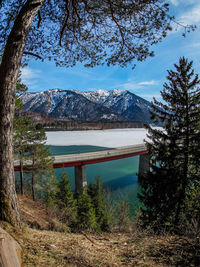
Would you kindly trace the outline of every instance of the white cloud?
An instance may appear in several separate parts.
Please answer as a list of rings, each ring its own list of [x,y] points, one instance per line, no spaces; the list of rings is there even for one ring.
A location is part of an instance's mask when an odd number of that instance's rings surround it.
[[[170,0],[171,3],[176,6],[180,3],[179,2],[178,0]]]
[[[195,53],[198,54],[199,54],[200,50],[199,51],[200,47],[200,42],[191,42],[189,43],[184,47],[187,48],[191,49],[192,48]],[[195,48],[195,52],[194,50]],[[197,49],[199,50],[196,50]]]
[[[22,78],[22,79],[29,80],[27,79],[31,79],[39,77],[40,71],[41,70],[35,70],[28,68],[24,68],[21,70]]]
[[[130,79],[129,78],[128,82],[125,83],[120,85],[119,87],[122,89],[128,90],[132,90],[137,91],[139,89],[144,88],[148,86],[158,85],[159,83],[159,81],[154,80],[148,81],[136,82]]]
[[[200,26],[200,4],[199,0],[186,0],[188,1],[182,0],[169,0],[173,3],[174,7],[174,11],[175,9],[177,11],[177,15],[175,15],[175,22],[172,22],[172,24],[173,30],[168,32],[168,35],[174,34],[181,31],[184,33],[184,27],[182,26],[193,25]]]
[[[32,89],[35,87],[38,87],[37,82],[37,80],[40,76],[40,70],[37,70],[33,69],[26,67],[28,68],[22,68],[21,72],[21,76],[22,82]]]
[[[162,100],[161,94],[159,93],[154,93],[150,94],[146,93],[141,93],[143,94],[138,93],[137,95],[149,101],[152,101],[154,96],[156,99],[156,100],[160,100],[158,101]]]
[[[66,73],[66,75],[70,75],[78,78],[77,79],[81,78],[93,81],[105,81],[108,79],[110,79],[110,77],[113,73],[114,72],[113,68],[108,68],[104,69],[100,67],[95,68],[91,69],[86,68],[81,66],[80,68],[76,67],[78,68],[63,69],[61,68],[60,67],[59,72]]]
[[[180,16],[179,20],[185,24],[194,24],[198,25],[200,22],[200,4],[199,4],[195,6],[191,9],[185,12]]]
[[[187,5],[191,4],[195,4],[200,0],[170,0],[171,3],[175,6],[177,6],[181,4],[187,4]]]
[[[151,85],[157,85],[159,82],[155,80],[150,80],[152,81],[146,81],[140,82],[137,84],[143,86],[144,84],[144,86],[148,85],[146,86]]]

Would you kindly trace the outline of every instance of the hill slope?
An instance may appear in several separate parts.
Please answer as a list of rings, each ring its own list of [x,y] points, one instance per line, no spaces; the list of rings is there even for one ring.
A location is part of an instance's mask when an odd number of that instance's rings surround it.
[[[200,243],[186,237],[166,234],[164,235],[151,235],[150,232],[144,232],[135,227],[130,233],[104,233],[100,234],[94,233],[66,233],[49,230],[49,222],[54,216],[49,216],[45,206],[38,202],[34,202],[26,197],[20,197],[20,208],[22,216],[24,222],[23,227],[23,231],[12,227],[10,224],[0,221],[0,226],[15,238],[17,242],[21,245],[23,253],[23,262],[25,267],[47,267],[45,266],[54,267],[107,267],[148,266],[157,267],[161,266],[165,267],[169,266],[198,266],[199,259]],[[35,229],[34,227],[42,229]]]

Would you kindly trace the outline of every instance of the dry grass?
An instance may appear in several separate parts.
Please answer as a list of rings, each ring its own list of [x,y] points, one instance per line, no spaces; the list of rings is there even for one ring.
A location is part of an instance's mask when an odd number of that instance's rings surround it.
[[[148,267],[153,266],[199,266],[200,258],[200,247],[199,243],[191,239],[175,236],[166,235],[160,236],[153,236],[146,233],[135,231],[132,233],[107,233],[101,234],[83,233],[77,234],[71,233],[64,233],[46,230],[49,226],[49,222],[48,214],[42,204],[29,200],[21,197],[20,202],[24,223],[23,231],[17,230],[12,227],[8,224],[1,222],[1,227],[8,231],[19,243],[22,247],[23,251],[23,259],[25,267],[35,266],[39,267],[48,266],[65,267],[63,266],[78,267],[93,267],[97,266],[102,267],[133,266],[144,266]],[[31,228],[30,225],[34,225],[35,220],[40,230]]]
[[[11,234],[18,242],[22,246],[23,252],[23,260],[25,266],[63,266],[82,266],[86,267],[95,266],[123,266],[119,257],[121,248],[126,246],[126,242],[127,236],[115,234],[115,235],[110,234],[102,235],[87,234],[89,238],[87,238],[82,234],[74,234],[64,233],[42,230],[32,229],[28,227],[25,227],[22,232],[16,230],[6,223],[2,223],[1,226]],[[93,242],[89,241],[90,238]]]

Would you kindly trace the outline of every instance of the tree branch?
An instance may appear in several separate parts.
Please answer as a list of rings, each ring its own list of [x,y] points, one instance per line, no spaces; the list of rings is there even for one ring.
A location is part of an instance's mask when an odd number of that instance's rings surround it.
[[[77,8],[75,4],[75,0],[72,0],[72,3],[73,9],[75,12],[78,18],[79,22],[80,25],[80,21],[81,19],[78,12]]]
[[[118,22],[115,16],[114,17],[114,13],[112,5],[112,0],[108,0],[110,8],[112,19],[115,23],[117,26],[117,27],[119,30],[122,40],[122,45],[121,50],[121,52],[125,43],[124,35],[122,31],[121,27]]]
[[[68,23],[69,19],[70,12],[69,11],[69,1],[68,0],[64,0],[66,3],[66,13],[67,13],[63,26],[62,25],[60,36],[59,44],[62,48],[62,40],[64,32],[65,29]]]
[[[23,54],[28,55],[30,55],[38,58],[42,60],[44,59],[40,56],[34,53],[26,51],[24,51]]]
[[[40,24],[42,20],[42,18],[40,10],[38,12],[38,21],[37,28],[41,27],[40,26]]]
[[[185,38],[187,32],[190,32],[190,30],[194,31],[195,29],[196,27],[197,29],[196,25],[192,25],[192,24],[190,25],[186,24],[186,25],[182,23],[175,20],[174,16],[171,16],[167,14],[166,15],[169,19],[171,21],[178,26],[183,28],[184,29],[184,33],[182,34]],[[164,10],[159,6],[160,5],[155,4],[156,7],[162,11]]]

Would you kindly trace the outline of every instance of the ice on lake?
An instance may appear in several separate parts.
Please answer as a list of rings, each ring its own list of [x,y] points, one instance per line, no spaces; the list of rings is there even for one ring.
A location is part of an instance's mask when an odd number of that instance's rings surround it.
[[[147,139],[147,130],[143,128],[129,128],[127,129],[119,129],[99,130],[77,131],[58,131],[46,132],[47,138],[47,145],[63,146],[80,145],[87,145],[105,147],[113,148],[138,144],[144,143],[144,139]]]

